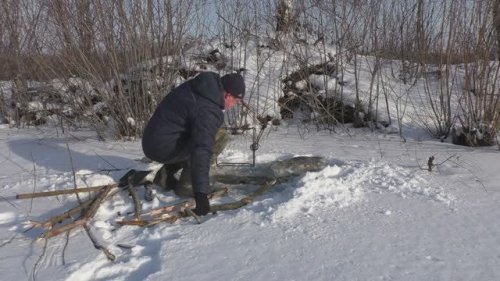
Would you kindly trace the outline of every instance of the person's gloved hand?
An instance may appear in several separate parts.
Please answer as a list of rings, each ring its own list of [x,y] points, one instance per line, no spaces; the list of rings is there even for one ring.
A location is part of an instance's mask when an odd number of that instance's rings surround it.
[[[203,216],[209,213],[210,209],[209,201],[207,195],[207,194],[196,192],[194,195],[195,200],[196,204],[196,208],[194,209],[193,210],[194,213],[199,216]]]

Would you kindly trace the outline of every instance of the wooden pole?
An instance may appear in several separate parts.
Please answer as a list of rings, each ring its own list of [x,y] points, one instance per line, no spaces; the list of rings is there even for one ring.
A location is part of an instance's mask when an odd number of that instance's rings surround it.
[[[87,192],[99,191],[106,187],[115,187],[119,185],[115,183],[116,184],[111,184],[93,187],[81,188],[68,189],[51,191],[40,192],[30,193],[20,194],[16,195],[16,199],[27,199],[43,197],[54,196],[68,194],[74,194],[78,193]]]

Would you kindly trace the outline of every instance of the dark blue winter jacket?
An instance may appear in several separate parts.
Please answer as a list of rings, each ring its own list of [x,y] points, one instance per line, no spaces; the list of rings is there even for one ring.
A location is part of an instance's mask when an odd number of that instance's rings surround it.
[[[175,163],[191,159],[191,177],[194,192],[208,193],[210,163],[215,136],[218,130],[223,125],[224,93],[219,74],[211,72],[202,72],[192,79],[185,82],[174,89],[161,101],[146,127],[143,136],[142,145],[145,155],[152,160],[164,163]]]

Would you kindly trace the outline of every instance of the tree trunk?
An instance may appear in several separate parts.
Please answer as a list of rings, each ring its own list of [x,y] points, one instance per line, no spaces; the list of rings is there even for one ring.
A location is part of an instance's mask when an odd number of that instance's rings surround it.
[[[497,46],[497,60],[500,60],[500,0],[493,0],[492,4],[493,22],[494,27],[496,32]]]
[[[284,33],[284,34],[288,33],[289,28],[291,24],[291,15],[292,5],[290,0],[279,0],[278,7],[277,5],[276,17],[277,21],[276,30],[279,33]]]

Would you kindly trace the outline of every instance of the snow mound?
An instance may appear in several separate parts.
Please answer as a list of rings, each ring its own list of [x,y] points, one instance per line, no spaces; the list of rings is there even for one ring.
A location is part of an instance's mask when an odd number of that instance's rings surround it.
[[[279,205],[273,215],[273,221],[290,219],[300,215],[312,215],[319,209],[341,208],[346,207],[361,200],[365,196],[362,190],[346,182],[344,177],[346,169],[335,165],[327,167],[321,171],[308,173],[297,183],[300,187],[295,190],[290,200]]]
[[[399,195],[403,198],[419,196],[435,201],[450,205],[453,199],[440,188],[431,186],[424,177],[418,174],[422,171],[403,167],[383,162],[373,162],[341,166],[329,166],[321,171],[307,173],[297,184],[298,188],[294,190],[289,199],[279,204],[272,215],[272,221],[290,220],[297,217],[316,215],[322,211],[332,211],[350,206],[366,198],[368,193],[391,193]]]

